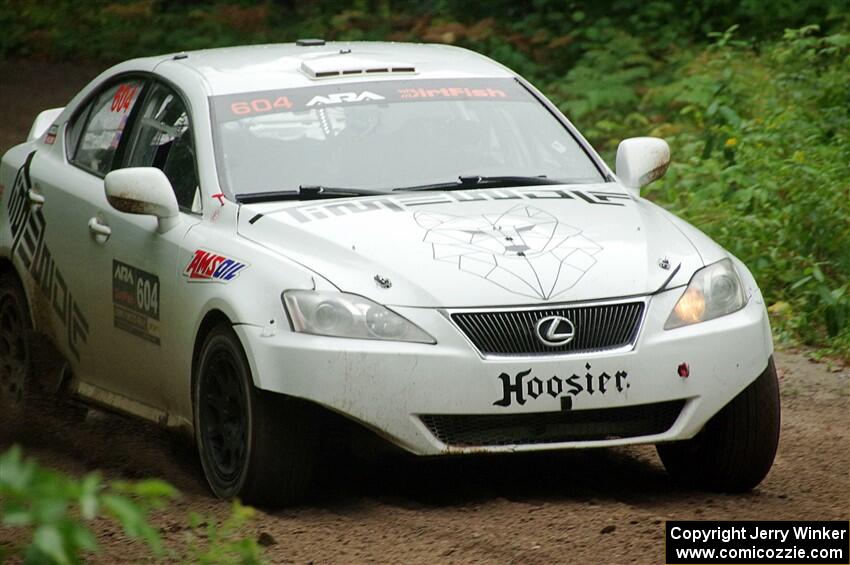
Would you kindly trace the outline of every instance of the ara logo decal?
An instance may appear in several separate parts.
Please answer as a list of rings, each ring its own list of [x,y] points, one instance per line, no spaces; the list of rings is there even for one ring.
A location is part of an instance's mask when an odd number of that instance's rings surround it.
[[[313,97],[306,105],[309,107],[319,105],[329,105],[352,102],[373,101],[385,100],[385,97],[379,95],[368,91],[364,91],[359,94],[355,92],[335,93],[328,94],[327,96],[318,95]]]
[[[202,249],[199,249],[194,252],[192,259],[185,269],[183,274],[188,278],[189,282],[219,282],[226,283],[237,277],[248,265],[235,259],[227,257],[211,251]]]

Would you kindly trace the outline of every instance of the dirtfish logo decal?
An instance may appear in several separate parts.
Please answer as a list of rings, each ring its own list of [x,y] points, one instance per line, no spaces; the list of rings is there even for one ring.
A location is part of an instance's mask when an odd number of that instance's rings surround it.
[[[331,105],[351,102],[374,101],[385,100],[385,97],[379,95],[368,91],[364,91],[359,94],[355,92],[335,93],[328,94],[327,96],[318,95],[312,98],[306,105],[310,107],[318,105]]]
[[[235,259],[224,256],[208,250],[199,249],[194,252],[193,257],[183,273],[189,280],[189,282],[219,282],[226,283],[237,277],[248,265]]]

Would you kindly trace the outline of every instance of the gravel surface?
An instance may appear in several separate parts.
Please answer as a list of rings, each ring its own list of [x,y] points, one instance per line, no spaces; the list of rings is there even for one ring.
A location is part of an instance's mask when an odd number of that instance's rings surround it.
[[[751,494],[729,496],[685,490],[670,483],[651,446],[554,454],[424,460],[392,453],[365,460],[345,457],[329,470],[316,500],[307,505],[257,516],[241,533],[260,540],[271,563],[380,562],[662,563],[664,521],[672,519],[848,519],[850,508],[850,368],[811,362],[803,351],[777,353],[783,407],[782,438],[775,465],[766,480]],[[22,433],[11,438],[8,423],[0,413],[0,451],[14,441],[45,465],[78,475],[96,469],[110,479],[165,478],[183,491],[181,500],[152,516],[170,549],[180,556],[194,535],[186,529],[189,513],[197,512],[214,521],[227,517],[229,504],[210,497],[192,446],[182,438],[140,422],[92,410],[82,424],[69,421],[64,413],[49,405],[31,413]],[[0,152],[23,138],[37,110],[64,104],[99,69],[95,66],[0,61],[0,76],[15,78],[0,84],[0,105],[5,119],[0,124]],[[102,551],[89,561],[95,563],[133,563],[146,560],[142,544],[128,539],[112,523],[100,522],[94,525]],[[20,543],[19,534],[0,528],[0,544]]]

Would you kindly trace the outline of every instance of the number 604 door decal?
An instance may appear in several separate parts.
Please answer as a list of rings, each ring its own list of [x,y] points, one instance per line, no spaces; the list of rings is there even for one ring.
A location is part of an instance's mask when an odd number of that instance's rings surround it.
[[[158,276],[113,259],[113,277],[112,290],[114,326],[157,345],[160,345],[159,290],[159,280]]]

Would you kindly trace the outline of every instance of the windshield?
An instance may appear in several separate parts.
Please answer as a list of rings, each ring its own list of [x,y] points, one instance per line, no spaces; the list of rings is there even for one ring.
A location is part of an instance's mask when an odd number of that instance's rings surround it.
[[[518,82],[512,79],[467,79],[433,80],[422,79],[350,83],[211,97],[217,163],[223,185],[234,195],[298,190],[303,186],[341,187],[386,192],[396,189],[457,181],[460,176],[483,176],[539,177],[571,183],[603,182],[600,171],[566,128]]]

